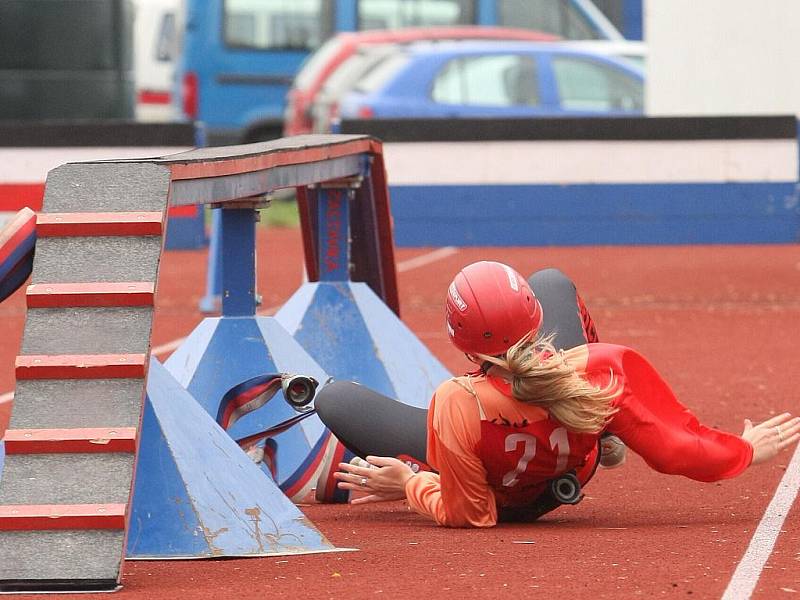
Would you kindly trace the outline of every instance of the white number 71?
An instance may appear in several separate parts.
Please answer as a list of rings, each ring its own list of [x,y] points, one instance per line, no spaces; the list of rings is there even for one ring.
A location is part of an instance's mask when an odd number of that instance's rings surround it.
[[[534,457],[536,453],[536,438],[528,434],[518,433],[512,433],[505,438],[505,452],[514,452],[520,443],[524,444],[524,451],[515,468],[504,475],[501,484],[506,487],[513,487],[519,482],[518,476],[526,470],[529,463]],[[557,462],[554,474],[560,473],[565,470],[570,451],[568,438],[566,429],[560,427],[553,431],[549,439],[551,449],[558,452]]]

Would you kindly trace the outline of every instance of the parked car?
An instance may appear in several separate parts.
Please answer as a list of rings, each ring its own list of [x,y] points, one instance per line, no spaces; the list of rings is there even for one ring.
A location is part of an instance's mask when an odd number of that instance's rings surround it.
[[[339,111],[342,119],[395,118],[523,117],[574,116],[618,116],[642,114],[644,73],[627,61],[573,48],[568,43],[474,42],[454,42],[445,44],[417,44],[391,55],[373,69],[341,100]]]
[[[500,27],[462,26],[460,27],[442,27],[408,28],[396,30],[376,30],[340,33],[326,42],[304,63],[287,95],[287,104],[284,116],[284,135],[297,135],[311,132],[313,128],[313,116],[311,112],[311,104],[329,77],[344,63],[361,49],[370,46],[390,44],[405,44],[423,40],[498,40],[551,41],[559,39],[555,35],[532,30]]]
[[[391,55],[402,51],[402,46],[395,44],[369,44],[361,47],[334,71],[325,81],[323,86],[313,99],[310,110],[313,133],[330,133],[332,129],[332,124],[338,121],[339,102],[342,97],[348,93],[372,70],[377,67]]]

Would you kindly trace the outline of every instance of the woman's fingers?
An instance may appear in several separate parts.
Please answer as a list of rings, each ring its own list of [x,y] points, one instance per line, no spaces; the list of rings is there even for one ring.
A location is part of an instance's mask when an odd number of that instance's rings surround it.
[[[341,471],[353,474],[360,476],[365,476],[369,474],[373,467],[364,467],[355,465],[348,463],[339,463],[339,471]]]
[[[780,450],[790,447],[800,439],[800,418],[795,418],[781,426],[775,426],[779,428],[780,434],[778,435],[779,441],[778,445]],[[778,428],[776,429],[776,434],[778,433]]]
[[[779,450],[783,450],[792,446],[800,440],[800,433],[796,433],[787,439],[785,439],[781,442],[779,442]]]
[[[393,457],[371,456],[367,456],[366,459],[368,462],[379,467],[389,466],[403,462],[398,459]]]
[[[783,424],[787,421],[791,419],[791,413],[786,412],[775,416],[759,424],[757,427],[765,427],[763,428],[779,426]]]

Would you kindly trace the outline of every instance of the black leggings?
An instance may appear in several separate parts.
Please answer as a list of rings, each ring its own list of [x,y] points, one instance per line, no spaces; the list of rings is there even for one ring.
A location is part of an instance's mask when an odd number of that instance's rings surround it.
[[[339,381],[325,386],[318,393],[315,402],[317,412],[321,420],[346,447],[358,456],[408,456],[424,464],[426,458],[427,410],[404,404],[353,382]],[[543,314],[542,334],[554,334],[553,343],[557,349],[566,349],[597,340],[594,325],[580,298],[572,281],[557,269],[547,269],[535,272],[528,281],[542,306]]]

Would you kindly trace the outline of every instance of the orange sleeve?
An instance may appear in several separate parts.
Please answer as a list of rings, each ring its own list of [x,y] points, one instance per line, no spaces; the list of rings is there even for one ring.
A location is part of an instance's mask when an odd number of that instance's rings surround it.
[[[451,527],[491,527],[497,523],[497,511],[494,493],[487,482],[486,472],[475,450],[480,437],[480,419],[475,399],[454,383],[446,382],[437,390],[429,411],[428,434],[428,463],[438,470],[438,475],[433,473],[420,473],[411,478],[406,485],[406,495],[412,509],[435,520],[438,524]]]

